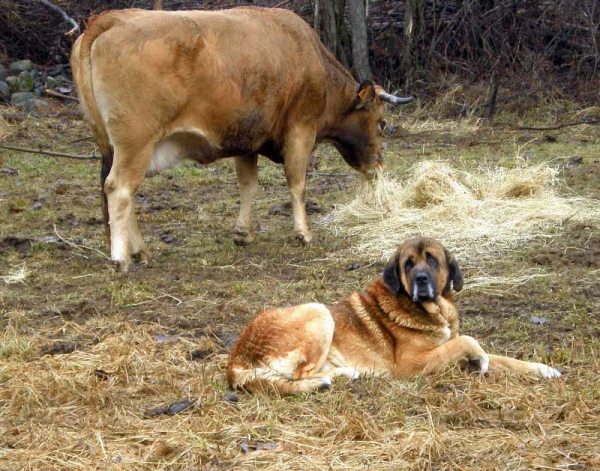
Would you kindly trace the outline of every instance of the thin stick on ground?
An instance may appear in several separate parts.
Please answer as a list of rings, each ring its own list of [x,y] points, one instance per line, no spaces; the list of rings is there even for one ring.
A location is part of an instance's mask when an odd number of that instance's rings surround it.
[[[520,126],[516,129],[521,130],[534,130],[538,131],[553,130],[561,129],[561,128],[574,126],[585,125],[585,124],[589,125],[596,124],[600,123],[600,119],[593,119],[591,120],[584,120],[576,122],[571,123],[567,123],[559,125],[544,127],[540,127]]]
[[[56,236],[63,242],[69,246],[73,248],[84,249],[93,251],[99,254],[103,257],[108,260],[110,260],[110,257],[106,254],[100,250],[95,248],[82,245],[76,244],[65,238],[59,233],[55,224],[53,226]]]
[[[31,112],[33,113],[17,112],[12,113],[10,112],[4,113],[0,113],[0,118],[4,119],[8,121],[20,120],[24,120],[30,118],[52,118],[71,117],[75,119],[82,119],[81,112],[74,110],[66,110],[58,112]]]
[[[34,149],[25,148],[14,146],[0,145],[0,148],[22,152],[32,153],[37,154],[55,157],[59,157],[72,159],[79,160],[96,160],[100,159],[100,156],[95,154],[87,155],[82,155],[49,151],[41,149],[38,150]]]
[[[63,94],[50,89],[45,89],[45,94],[52,97],[79,102],[78,98]]]

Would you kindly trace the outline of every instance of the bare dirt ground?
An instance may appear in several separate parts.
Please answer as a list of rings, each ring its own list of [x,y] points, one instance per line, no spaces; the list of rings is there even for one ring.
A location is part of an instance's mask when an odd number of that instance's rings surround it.
[[[229,392],[223,375],[229,349],[245,324],[263,307],[310,301],[333,302],[377,277],[385,262],[360,256],[335,257],[354,242],[338,236],[334,228],[317,222],[337,205],[350,201],[358,178],[333,151],[320,147],[317,165],[309,179],[308,196],[316,242],[307,248],[294,242],[283,170],[263,160],[260,173],[261,189],[253,210],[260,234],[250,247],[236,247],[230,237],[239,204],[232,161],[201,168],[190,163],[145,181],[136,200],[141,229],[154,256],[149,264],[136,266],[128,276],[118,276],[107,260],[100,208],[98,162],[68,160],[0,150],[0,454],[0,469],[598,469],[600,465],[600,224],[574,225],[565,220],[552,237],[509,252],[487,267],[488,272],[505,276],[533,268],[545,274],[523,285],[467,292],[457,298],[463,332],[477,337],[488,350],[551,364],[564,372],[560,380],[542,381],[510,375],[473,376],[454,369],[434,377],[402,382],[365,377],[351,383],[339,378],[329,391],[289,399]],[[559,167],[565,193],[600,199],[600,145],[596,126],[580,126],[551,131],[515,131],[507,126],[470,128],[462,131],[441,124],[435,128],[414,126],[389,137],[388,170],[400,176],[412,164],[423,159],[441,159],[474,169],[483,161],[488,165],[511,165],[516,153],[532,162],[548,161]],[[15,123],[0,122],[0,143],[83,153],[93,150],[88,131],[79,120],[30,119]],[[181,399],[189,401],[166,409]]]

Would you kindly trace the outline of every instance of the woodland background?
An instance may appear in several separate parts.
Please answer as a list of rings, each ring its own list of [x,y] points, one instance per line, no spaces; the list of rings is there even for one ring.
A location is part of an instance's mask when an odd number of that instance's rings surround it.
[[[239,5],[276,6],[294,10],[317,29],[324,43],[358,79],[372,78],[393,92],[414,94],[425,102],[451,96],[444,111],[447,117],[474,116],[492,119],[499,106],[511,111],[522,111],[548,100],[570,100],[585,106],[595,106],[599,100],[598,87],[600,8],[598,0],[320,0],[201,0],[197,1],[175,0],[54,0],[54,4],[83,28],[90,15],[106,9],[135,8],[176,10],[189,9],[223,9]],[[73,28],[58,12],[50,8],[46,0],[0,0],[0,62],[30,58],[39,69],[67,63],[71,44],[79,31],[69,37],[64,34]]]

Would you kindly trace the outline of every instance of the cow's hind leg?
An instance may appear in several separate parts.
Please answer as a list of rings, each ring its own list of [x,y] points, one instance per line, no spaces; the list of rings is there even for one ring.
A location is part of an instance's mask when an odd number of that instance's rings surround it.
[[[312,232],[309,228],[305,205],[306,173],[311,154],[315,145],[315,135],[314,131],[307,127],[297,127],[286,135],[286,140],[284,148],[284,161],[285,173],[291,200],[294,220],[294,228],[297,238],[301,243],[306,244],[312,240]]]
[[[104,185],[104,191],[107,198],[109,218],[111,243],[111,260],[117,265],[120,272],[125,273],[129,270],[132,252],[139,254],[146,254],[147,252],[135,218],[134,209],[134,196],[143,179],[149,164],[151,156],[151,150],[149,146],[137,152],[132,152],[115,146],[115,153],[112,167]]]
[[[257,154],[252,154],[248,155],[235,157],[237,179],[240,196],[240,210],[234,231],[234,242],[239,245],[246,245],[251,243],[255,237],[253,227],[251,210],[252,202],[258,190]]]

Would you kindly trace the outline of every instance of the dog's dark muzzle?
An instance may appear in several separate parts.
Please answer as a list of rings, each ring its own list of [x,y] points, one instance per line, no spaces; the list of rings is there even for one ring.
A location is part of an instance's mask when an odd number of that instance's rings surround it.
[[[413,291],[412,295],[413,302],[422,302],[428,300],[434,300],[436,295],[433,283],[432,277],[425,271],[419,271],[414,275],[413,280]]]

